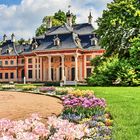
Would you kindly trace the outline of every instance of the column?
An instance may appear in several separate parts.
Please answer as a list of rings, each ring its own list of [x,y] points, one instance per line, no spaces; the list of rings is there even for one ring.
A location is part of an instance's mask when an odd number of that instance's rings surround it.
[[[62,67],[62,81],[66,80],[65,79],[65,71],[64,68],[65,70],[64,65],[64,55],[61,55]]]
[[[75,55],[75,81],[78,81],[78,55]]]
[[[36,67],[35,69],[36,61],[36,57],[32,57],[32,77],[33,75],[32,80],[35,81],[36,79]]]
[[[39,57],[37,55],[37,82],[39,79]]]
[[[25,59],[25,63],[24,67],[25,77],[28,82],[28,58],[24,57]]]
[[[51,81],[52,81],[51,74],[51,56],[48,56],[48,80]]]
[[[43,76],[42,78],[43,74],[41,73],[43,73],[43,69],[42,66],[43,68],[42,61],[42,57],[40,57],[40,81],[44,80],[43,79]]]
[[[86,55],[84,55],[84,78],[87,78],[87,74],[86,61]]]

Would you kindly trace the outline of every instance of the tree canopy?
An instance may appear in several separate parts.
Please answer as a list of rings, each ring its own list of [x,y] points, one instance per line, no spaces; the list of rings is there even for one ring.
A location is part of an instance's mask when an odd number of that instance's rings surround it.
[[[63,25],[66,21],[66,13],[63,11],[60,10],[57,12],[53,14],[55,15],[51,16],[45,16],[42,21],[42,24],[37,28],[36,32],[36,36],[38,36],[42,35],[47,31],[48,27],[47,23],[49,18],[51,18],[52,22],[52,26],[56,26]],[[73,22],[72,20],[73,24],[75,24],[76,16],[77,15],[73,15]]]
[[[108,56],[119,53],[120,56],[126,55],[128,52],[128,48],[130,47],[132,42],[131,41],[134,37],[138,37],[138,36],[140,33],[140,1],[138,0],[114,0],[114,1],[107,5],[107,7],[108,9],[103,11],[103,13],[102,17],[97,20],[97,21],[99,28],[97,29],[97,33],[99,37],[100,35],[100,45],[104,48],[106,49],[106,55]]]

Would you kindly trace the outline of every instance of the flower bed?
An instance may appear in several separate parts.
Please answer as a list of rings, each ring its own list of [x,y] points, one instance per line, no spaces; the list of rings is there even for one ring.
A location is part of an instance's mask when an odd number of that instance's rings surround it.
[[[56,95],[65,95],[69,93],[74,91],[74,88],[70,87],[61,88],[63,87],[59,88],[58,86],[55,91]]]
[[[44,88],[39,90],[42,92],[59,91],[59,95],[63,94],[62,99],[64,109],[60,116],[52,116],[48,117],[46,123],[42,123],[41,119],[37,114],[33,114],[30,118],[28,118],[23,121],[22,120],[16,121],[12,121],[4,119],[0,119],[0,140],[93,140],[97,139],[102,140],[110,140],[111,138],[112,128],[112,124],[111,115],[106,111],[106,107],[107,105],[105,100],[100,98],[97,98],[93,93],[93,91],[83,91],[71,89],[57,88],[56,89],[52,87],[51,88],[45,87],[45,89]]]
[[[39,91],[45,93],[51,93],[55,91],[56,90],[55,87],[43,87],[39,88]]]
[[[32,91],[36,89],[36,86],[32,85],[25,85],[27,86],[23,86],[22,89],[24,91]]]
[[[5,85],[1,85],[1,89],[4,90],[6,90],[15,89],[15,85],[3,84]]]
[[[88,91],[83,92],[85,91],[81,91],[84,93],[80,95],[78,94],[71,94],[67,95],[62,98],[63,102],[64,108],[62,115],[62,118],[70,121],[71,122],[78,124],[83,124],[87,126],[88,128],[88,134],[87,134],[82,138],[85,139],[91,139],[89,140],[99,139],[104,140],[111,139],[112,126],[112,122],[110,114],[106,111],[106,105],[107,107],[105,100],[100,98],[94,97],[96,96],[90,93],[92,92]],[[77,91],[74,92],[77,93]]]

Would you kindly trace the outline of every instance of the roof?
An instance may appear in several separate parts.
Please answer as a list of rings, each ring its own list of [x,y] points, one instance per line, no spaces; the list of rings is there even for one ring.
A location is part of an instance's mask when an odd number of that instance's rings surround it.
[[[13,46],[13,42],[11,40],[7,40],[7,41],[3,43],[0,47],[1,51],[1,55],[6,55],[4,56],[9,55],[7,56],[12,55],[17,55],[17,54],[14,44]],[[10,50],[10,52],[7,52],[7,50]]]
[[[49,29],[46,33],[46,35],[50,35],[63,34],[69,33],[73,32],[77,34],[91,34],[92,33],[94,29],[92,25],[88,23],[84,23],[82,24],[76,24],[71,27],[66,24],[60,26],[56,26]]]
[[[92,25],[88,23],[84,23],[82,24],[76,24],[71,27],[67,24],[66,24],[59,26],[50,28],[45,34],[41,36],[33,38],[32,44],[21,44],[23,45],[16,44],[12,44],[14,43],[10,40],[8,40],[1,45],[0,48],[2,48],[2,52],[1,55],[13,55],[24,54],[28,54],[32,52],[33,51],[39,51],[56,50],[73,49],[78,48],[90,50],[96,50],[101,48],[98,46],[92,46],[91,43],[91,39],[95,38],[95,36],[97,40],[97,37],[93,34],[94,29]],[[57,38],[60,40],[60,45],[58,45],[58,46],[54,44],[54,39]],[[11,48],[10,49],[12,50],[8,53],[7,54],[7,49]]]
[[[36,51],[41,50],[57,50],[55,49],[61,50],[66,49],[77,48],[76,43],[75,44],[73,33],[69,33],[65,34],[60,34],[56,36],[57,35],[50,35],[45,37],[45,39],[39,39],[37,40],[36,38],[37,44],[38,42],[39,47],[38,47],[33,51],[38,50]],[[56,37],[60,39],[60,46],[58,46],[54,45],[54,40]]]

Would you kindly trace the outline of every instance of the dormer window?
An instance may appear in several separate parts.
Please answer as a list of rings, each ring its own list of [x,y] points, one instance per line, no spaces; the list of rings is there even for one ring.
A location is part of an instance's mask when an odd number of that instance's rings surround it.
[[[12,48],[8,48],[6,51],[7,54],[11,53],[13,49]]]
[[[7,48],[6,53],[9,54],[9,49],[8,50]]]
[[[91,41],[91,46],[98,46],[98,43],[97,38],[92,38]]]
[[[95,40],[92,40],[91,43],[92,46],[95,46]]]
[[[54,46],[60,46],[60,39],[58,37],[54,39]]]
[[[33,50],[38,48],[38,45],[36,41],[32,46],[32,50]]]
[[[78,36],[76,38],[75,36],[75,41],[78,46],[81,46],[81,41]]]

